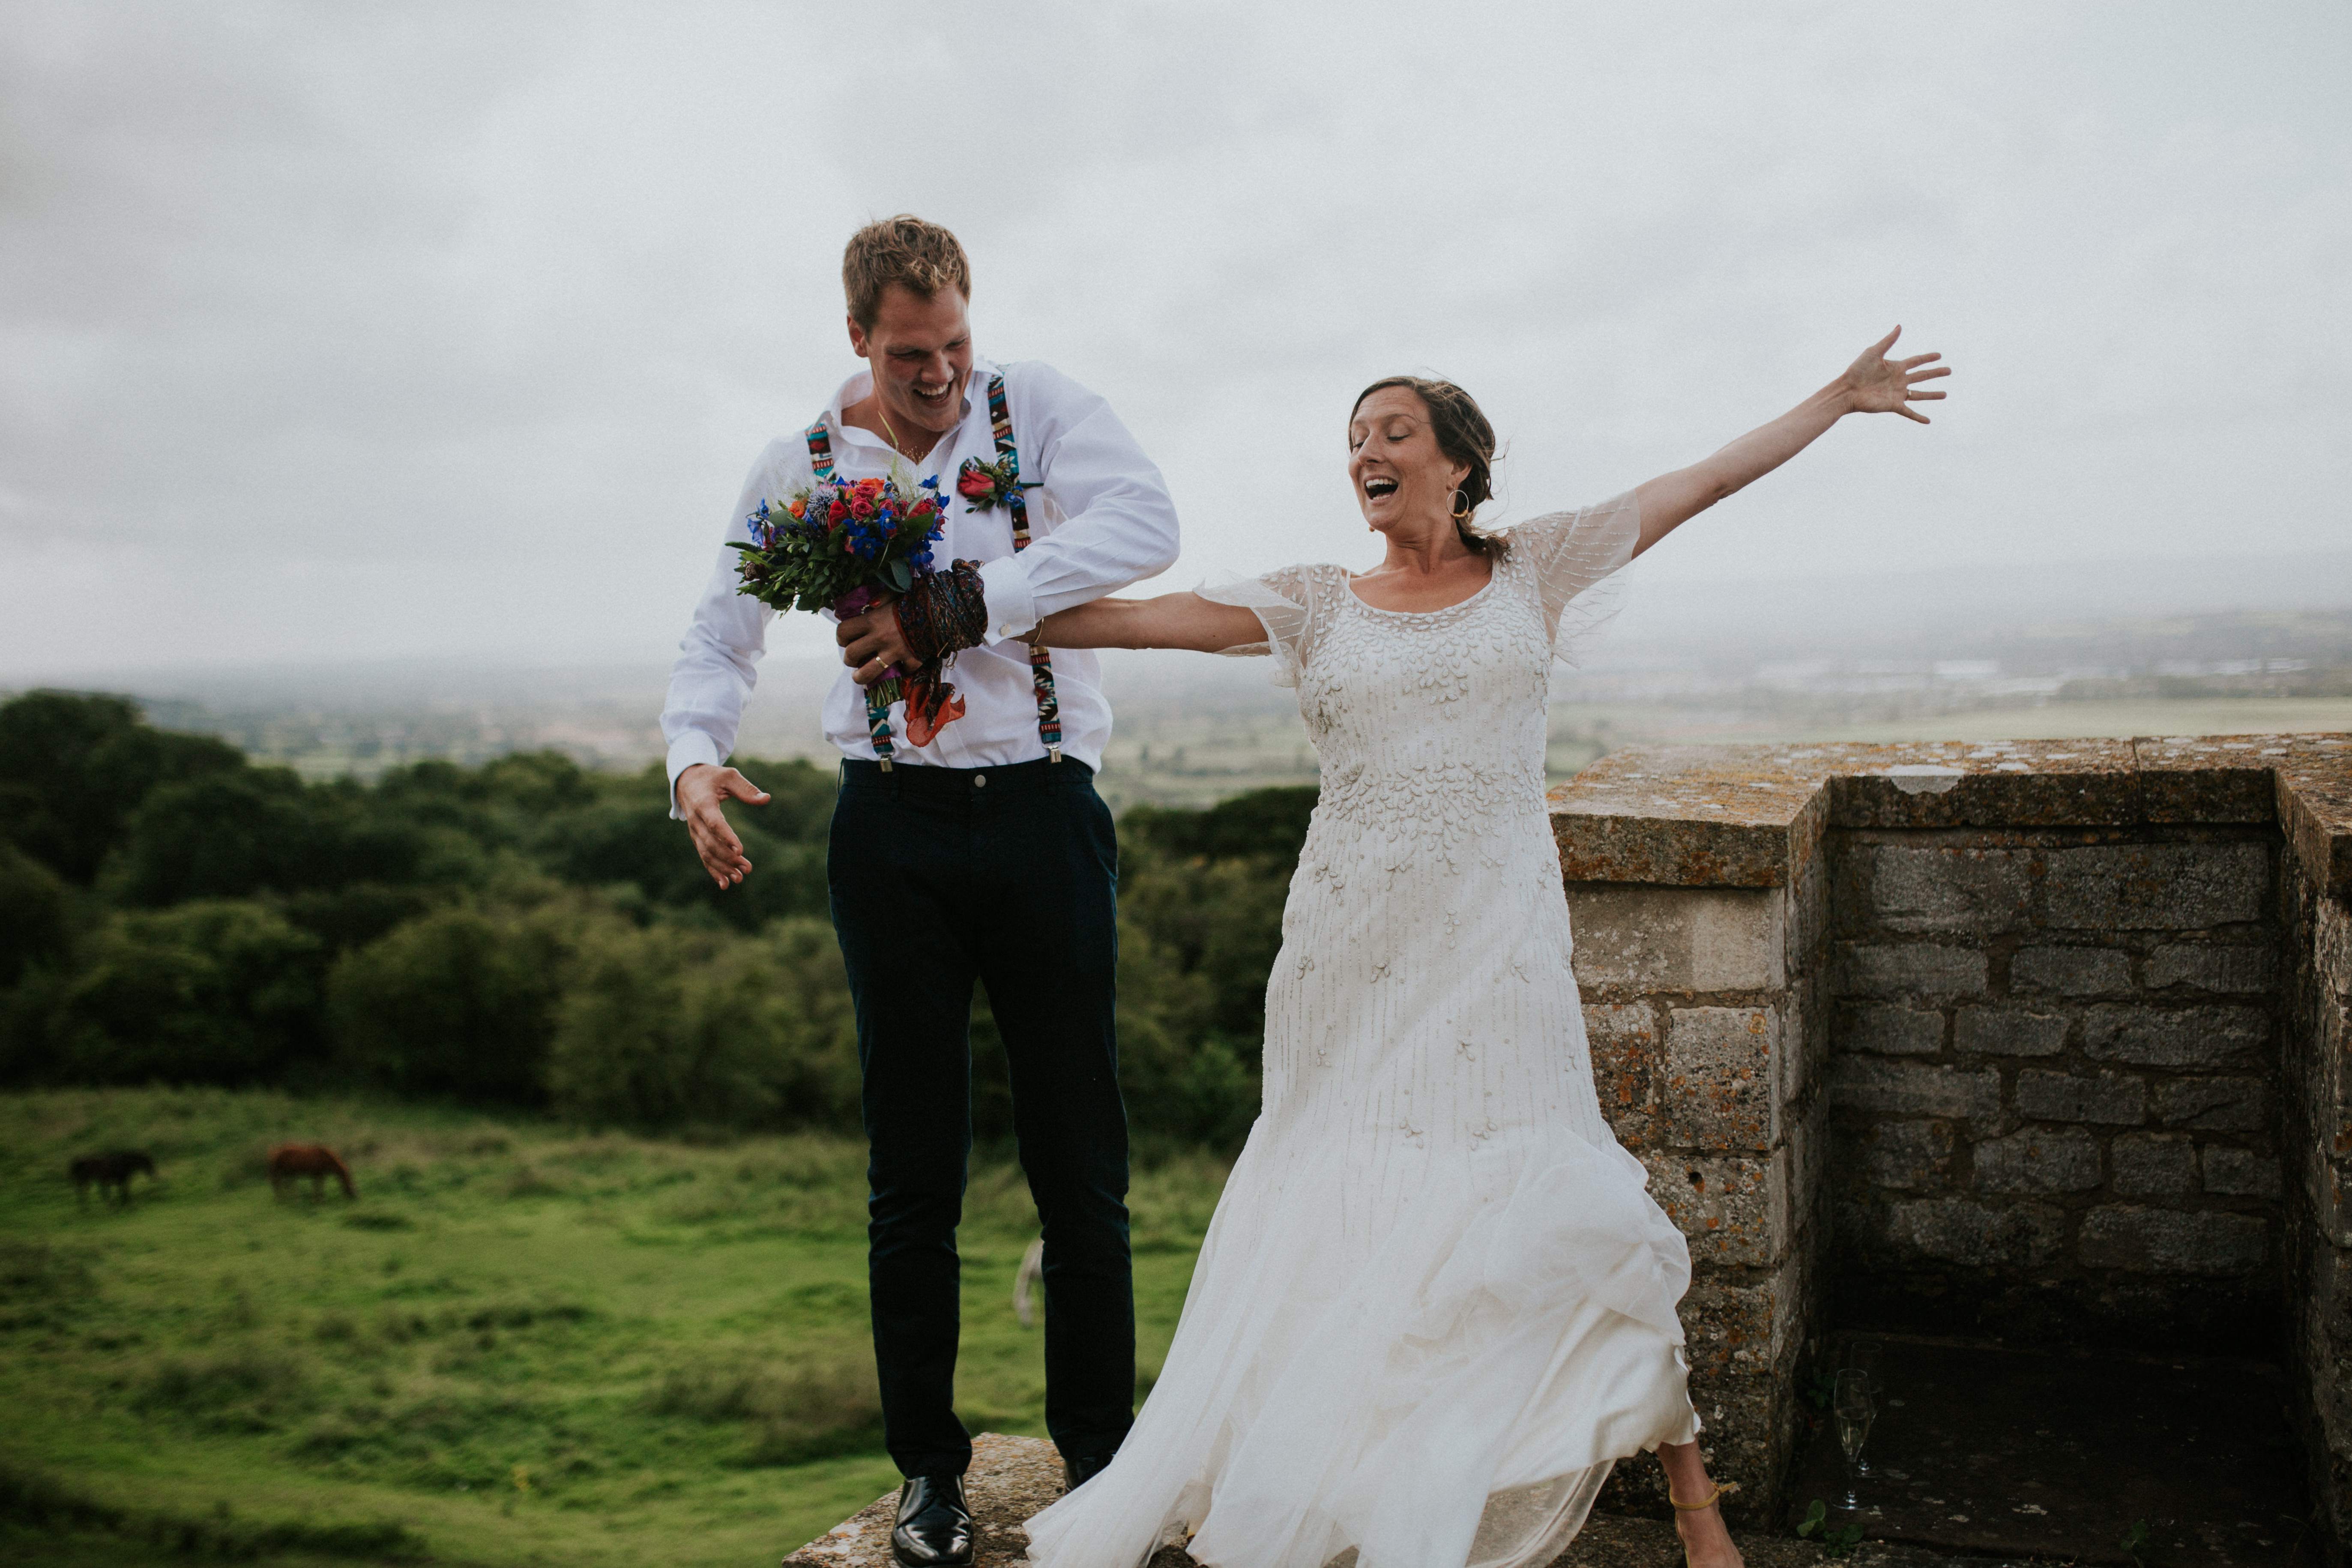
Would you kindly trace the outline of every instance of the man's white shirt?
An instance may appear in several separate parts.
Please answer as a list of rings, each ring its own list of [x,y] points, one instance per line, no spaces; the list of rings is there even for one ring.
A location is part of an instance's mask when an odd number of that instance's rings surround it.
[[[949,675],[967,710],[922,749],[905,741],[903,706],[893,706],[894,764],[996,767],[1045,757],[1027,646],[1015,640],[1045,616],[1164,572],[1178,553],[1178,523],[1161,476],[1102,398],[1039,361],[994,366],[975,359],[965,390],[963,418],[920,463],[902,458],[877,435],[843,424],[842,410],[872,394],[871,373],[861,372],[844,384],[822,415],[838,478],[887,477],[895,463],[917,481],[937,475],[948,511],[943,539],[933,546],[934,562],[980,561],[991,640],[959,653]],[[736,591],[740,552],[722,546],[673,668],[663,721],[673,799],[678,773],[695,763],[721,764],[731,752],[774,610]],[[954,489],[966,458],[996,459],[986,391],[991,374],[1003,374],[1023,480],[1040,485],[1027,491],[1030,547],[1015,555],[1009,510],[1003,505],[974,512]],[[1053,650],[1065,755],[1098,768],[1112,723],[1092,650]],[[814,478],[804,434],[797,431],[771,442],[753,465],[722,540],[749,541],[747,520],[763,500],[779,502]],[[826,737],[845,757],[875,759],[862,690],[844,668],[823,710]]]

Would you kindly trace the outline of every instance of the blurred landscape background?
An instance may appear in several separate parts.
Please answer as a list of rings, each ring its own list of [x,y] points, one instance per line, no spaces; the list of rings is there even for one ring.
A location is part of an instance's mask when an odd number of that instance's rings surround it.
[[[1691,583],[1654,579],[1646,558],[1626,573],[1622,608],[1555,678],[1550,765],[1557,781],[1613,746],[1638,742],[2038,738],[2352,729],[2352,550],[2074,563],[2027,569],[1948,569]],[[452,658],[323,666],[89,671],[90,688],[132,692],[156,725],[213,735],[311,780],[373,780],[410,763],[435,759],[473,766],[518,751],[554,750],[587,769],[627,771],[660,758],[664,663],[540,665]],[[1098,786],[1111,803],[1203,806],[1251,787],[1312,783],[1315,762],[1293,699],[1255,660],[1111,650],[1103,655],[1118,726]],[[765,661],[739,746],[745,755],[831,763],[817,715],[837,668],[820,653],[778,652]]]

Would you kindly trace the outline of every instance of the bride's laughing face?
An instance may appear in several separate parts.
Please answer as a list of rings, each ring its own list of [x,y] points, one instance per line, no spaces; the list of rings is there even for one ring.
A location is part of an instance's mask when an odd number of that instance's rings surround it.
[[[1437,443],[1428,409],[1416,391],[1393,385],[1374,391],[1358,405],[1349,427],[1349,473],[1361,511],[1372,530],[1390,534],[1451,530],[1453,493],[1470,470],[1445,456]]]

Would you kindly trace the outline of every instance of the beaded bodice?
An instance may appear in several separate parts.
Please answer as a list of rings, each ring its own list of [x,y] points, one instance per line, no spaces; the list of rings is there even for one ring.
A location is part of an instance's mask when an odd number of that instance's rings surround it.
[[[1321,815],[1396,836],[1433,841],[1449,853],[1465,842],[1478,817],[1542,812],[1547,701],[1552,651],[1538,598],[1528,591],[1525,570],[1505,556],[1486,586],[1456,605],[1428,613],[1389,612],[1365,604],[1338,567],[1306,568],[1302,587],[1321,611],[1318,635],[1299,676],[1300,710],[1321,761]]]

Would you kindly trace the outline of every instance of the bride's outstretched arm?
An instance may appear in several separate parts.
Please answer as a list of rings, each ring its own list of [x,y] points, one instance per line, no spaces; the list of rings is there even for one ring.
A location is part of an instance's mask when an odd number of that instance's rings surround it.
[[[1213,602],[1190,591],[1138,600],[1106,597],[1047,616],[1029,640],[1051,647],[1177,648],[1210,652],[1266,641],[1267,633],[1256,615],[1247,608]]]
[[[1921,389],[1916,384],[1948,374],[1948,367],[1932,365],[1941,354],[1930,353],[1891,361],[1884,357],[1901,334],[1899,326],[1861,354],[1839,377],[1785,415],[1741,437],[1696,464],[1659,477],[1637,487],[1642,529],[1633,553],[1638,556],[1678,525],[1789,460],[1847,414],[1895,412],[1925,425],[1929,420],[1908,405],[1913,401],[1943,399],[1944,391]]]

